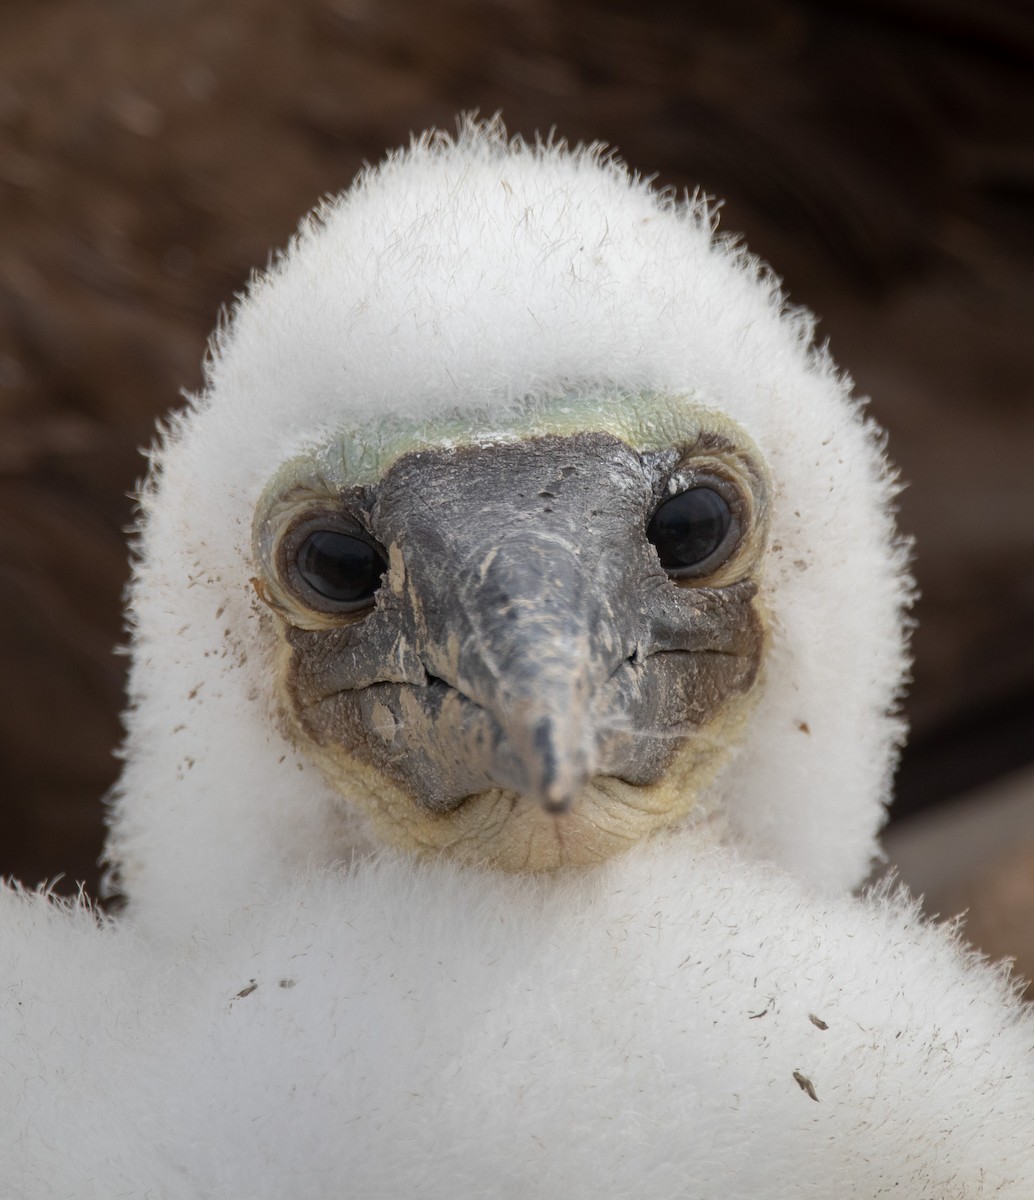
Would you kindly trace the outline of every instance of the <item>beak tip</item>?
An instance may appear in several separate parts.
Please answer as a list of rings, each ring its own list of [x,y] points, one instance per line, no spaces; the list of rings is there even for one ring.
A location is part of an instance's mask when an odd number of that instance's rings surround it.
[[[565,708],[559,704],[530,720],[526,709],[520,715],[522,719],[511,737],[517,751],[518,781],[515,790],[552,816],[560,816],[569,812],[591,776],[595,758],[585,745],[585,715],[567,696]]]
[[[541,803],[544,810],[551,815],[561,815],[566,813],[571,809],[573,801],[573,796],[568,794],[556,795],[549,794],[541,797]]]

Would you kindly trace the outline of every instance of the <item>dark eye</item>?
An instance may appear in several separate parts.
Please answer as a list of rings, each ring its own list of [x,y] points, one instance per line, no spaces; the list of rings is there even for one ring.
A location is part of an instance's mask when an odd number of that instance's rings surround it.
[[[705,574],[723,562],[731,545],[730,531],[733,525],[733,515],[728,502],[720,493],[709,487],[700,486],[692,488],[661,503],[655,512],[647,528],[647,537],[657,550],[662,567],[675,578]]]
[[[294,560],[298,576],[321,597],[345,608],[360,608],[371,602],[387,565],[374,545],[361,538],[333,530],[316,530],[309,534],[299,546]]]

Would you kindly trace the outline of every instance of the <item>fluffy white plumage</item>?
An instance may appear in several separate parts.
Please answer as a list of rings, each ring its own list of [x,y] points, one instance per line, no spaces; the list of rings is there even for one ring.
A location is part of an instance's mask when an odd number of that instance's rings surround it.
[[[146,498],[142,553],[134,586],[133,709],[111,848],[131,900],[127,918],[113,925],[8,888],[0,894],[0,1156],[6,1193],[24,1200],[153,1195],[173,1200],[300,1196],[674,1197],[1028,1197],[1034,1184],[1034,1026],[1005,977],[962,949],[951,931],[923,924],[909,903],[882,892],[861,903],[844,894],[869,869],[900,724],[889,712],[905,667],[900,615],[908,592],[881,444],[824,354],[812,348],[809,318],[786,309],[772,280],[714,234],[701,208],[675,206],[594,153],[507,146],[499,129],[469,127],[456,142],[426,138],[327,206],[245,298],[216,346],[206,391],[172,427]],[[271,691],[274,651],[252,589],[251,511],[283,460],[395,411],[417,419],[455,411],[484,432],[531,397],[590,389],[664,392],[723,410],[751,433],[775,479],[770,553],[762,593],[772,632],[759,703],[708,803],[725,821],[679,827],[596,869],[525,878],[365,851],[370,835],[280,728]]]
[[[127,928],[100,930],[82,913],[72,919],[35,899],[3,896],[0,976],[5,982],[0,1114],[7,1194],[29,1200],[155,1195],[167,1200],[442,1197],[631,1197],[745,1200],[898,1195],[914,1200],[1029,1197],[1034,1176],[1034,1033],[1004,980],[892,898],[821,900],[780,872],[715,851],[692,857],[673,846],[641,852],[560,884],[392,859],[302,882],[215,925],[179,955],[145,944]]]
[[[173,425],[145,500],[142,552],[132,596],[134,646],[126,769],[118,794],[110,853],[120,865],[138,918],[166,926],[261,893],[303,864],[334,862],[363,840],[363,829],[342,823],[340,799],[277,730],[271,694],[273,644],[253,600],[251,522],[256,501],[281,462],[343,430],[356,431],[388,412],[418,418],[465,411],[486,432],[529,397],[585,388],[671,393],[720,410],[748,429],[777,481],[763,594],[774,632],[763,693],[736,761],[718,778],[709,801],[729,822],[726,840],[758,858],[776,861],[825,890],[856,886],[875,855],[900,722],[889,714],[906,668],[900,615],[909,588],[889,507],[894,492],[880,440],[825,353],[812,345],[812,318],[786,306],[774,280],[732,243],[716,238],[704,207],[677,205],[596,152],[507,145],[500,130],[470,127],[454,142],[426,137],[307,219],[288,253],[257,279],[216,341],[204,393]]]

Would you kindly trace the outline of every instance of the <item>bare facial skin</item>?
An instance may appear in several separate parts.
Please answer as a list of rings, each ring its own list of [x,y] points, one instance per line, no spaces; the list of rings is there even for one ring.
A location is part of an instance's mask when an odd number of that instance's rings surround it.
[[[766,640],[757,594],[767,515],[767,483],[756,450],[725,421],[696,430],[692,444],[637,450],[612,432],[547,433],[462,446],[429,446],[401,454],[370,484],[351,487],[299,486],[297,471],[284,488],[268,490],[256,519],[260,594],[277,613],[281,640],[279,694],[291,732],[346,797],[366,809],[377,837],[390,844],[451,853],[512,871],[597,863],[686,814],[726,756],[749,707]],[[682,537],[684,494],[693,492],[689,541]]]

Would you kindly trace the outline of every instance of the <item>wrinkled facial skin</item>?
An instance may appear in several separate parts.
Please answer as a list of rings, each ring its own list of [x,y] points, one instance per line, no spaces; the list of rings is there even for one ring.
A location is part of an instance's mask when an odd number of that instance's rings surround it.
[[[281,702],[293,733],[347,796],[366,806],[379,838],[404,847],[442,849],[508,869],[543,869],[598,861],[683,815],[717,768],[746,710],[762,657],[765,629],[755,600],[767,505],[764,472],[722,435],[701,436],[693,447],[639,452],[609,432],[590,432],[487,445],[417,450],[399,457],[376,484],[323,497],[307,495],[283,498],[264,540],[266,566],[258,591],[281,617]],[[330,513],[382,547],[389,565],[370,608],[357,613],[313,613],[290,586],[290,528],[319,521]],[[709,576],[680,581],[670,579],[645,531],[660,502],[686,488],[718,479],[733,508],[732,548]]]

